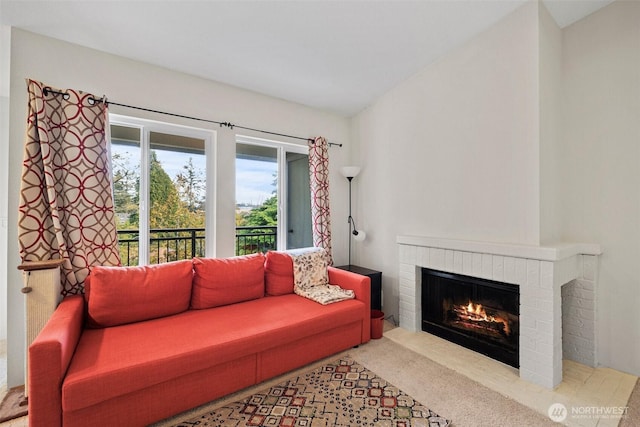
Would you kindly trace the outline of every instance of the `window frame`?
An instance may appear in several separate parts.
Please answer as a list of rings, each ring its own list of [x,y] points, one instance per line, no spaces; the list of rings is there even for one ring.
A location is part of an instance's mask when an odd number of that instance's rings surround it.
[[[111,143],[110,126],[115,125],[140,129],[140,171],[139,233],[138,265],[148,265],[150,252],[150,235],[149,218],[150,194],[149,177],[151,146],[150,140],[151,132],[155,132],[173,135],[200,139],[204,140],[204,150],[206,170],[205,175],[205,253],[207,257],[215,257],[216,247],[215,241],[216,219],[216,169],[217,133],[212,130],[152,120],[117,114],[109,113],[109,155],[111,164]]]
[[[276,190],[278,223],[276,240],[277,250],[287,250],[287,244],[288,216],[286,206],[288,198],[288,189],[286,184],[288,180],[286,164],[287,160],[286,156],[288,152],[291,153],[303,154],[309,156],[309,149],[308,145],[297,144],[249,136],[247,135],[236,134],[235,140],[236,144],[245,144],[273,148],[277,150],[277,186]]]

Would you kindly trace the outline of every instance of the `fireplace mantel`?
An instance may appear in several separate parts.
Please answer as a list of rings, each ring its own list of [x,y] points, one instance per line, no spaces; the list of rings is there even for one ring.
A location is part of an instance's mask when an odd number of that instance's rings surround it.
[[[563,352],[565,357],[594,367],[597,362],[595,343],[595,316],[598,257],[601,253],[600,245],[585,243],[567,243],[541,246],[461,240],[424,236],[401,235],[396,238],[399,248],[399,309],[400,327],[412,331],[421,331],[421,268],[426,268],[519,285],[520,292],[520,377],[548,388],[553,388],[561,382]]]
[[[459,251],[481,253],[519,258],[531,259],[543,261],[557,261],[580,254],[587,255],[599,255],[602,253],[600,245],[589,243],[560,243],[551,245],[539,246],[505,243],[475,241],[421,236],[401,235],[397,237],[397,244],[413,246],[438,248]]]

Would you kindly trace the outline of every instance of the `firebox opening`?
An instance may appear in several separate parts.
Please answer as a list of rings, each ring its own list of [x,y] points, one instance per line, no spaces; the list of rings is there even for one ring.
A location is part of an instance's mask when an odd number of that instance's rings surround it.
[[[423,268],[422,273],[422,330],[441,337],[515,367],[519,367],[519,287],[515,285]]]

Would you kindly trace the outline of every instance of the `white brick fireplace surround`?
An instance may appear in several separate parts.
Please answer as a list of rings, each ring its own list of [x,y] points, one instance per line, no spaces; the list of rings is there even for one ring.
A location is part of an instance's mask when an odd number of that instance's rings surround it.
[[[400,327],[414,332],[421,331],[422,316],[421,307],[421,267],[519,285],[520,303],[519,373],[521,378],[547,388],[555,388],[562,380],[562,357],[595,367],[597,360],[595,345],[597,266],[601,250],[598,244],[562,244],[551,246],[535,246],[468,241],[417,236],[398,236],[400,266],[399,271]]]

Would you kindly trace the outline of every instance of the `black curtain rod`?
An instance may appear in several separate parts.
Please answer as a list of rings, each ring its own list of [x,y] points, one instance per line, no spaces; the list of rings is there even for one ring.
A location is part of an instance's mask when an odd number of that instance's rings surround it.
[[[301,137],[279,133],[237,125],[229,122],[220,122],[213,120],[200,118],[146,108],[109,101],[106,98],[100,99],[89,97],[89,103],[93,104],[98,103],[104,103],[107,105],[113,105],[155,113],[192,120],[217,124],[221,127],[226,127],[230,129],[238,128],[239,129],[254,131],[266,134],[280,136],[300,140],[314,142],[314,139]],[[47,87],[43,91],[44,95],[52,94],[64,96],[66,100],[68,97],[68,93],[57,91]],[[328,146],[335,146],[342,147],[342,143],[336,143],[328,142]]]

